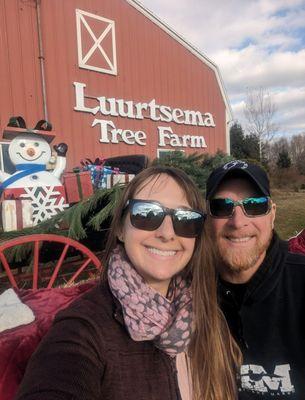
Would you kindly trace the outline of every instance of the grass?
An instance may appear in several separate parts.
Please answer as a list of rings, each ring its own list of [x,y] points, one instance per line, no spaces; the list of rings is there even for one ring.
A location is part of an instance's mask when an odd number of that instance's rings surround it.
[[[272,200],[276,203],[277,207],[275,227],[276,230],[282,239],[287,239],[292,236],[293,236],[301,230],[305,228],[305,192],[295,192],[282,190],[278,190],[274,189],[272,192]]]

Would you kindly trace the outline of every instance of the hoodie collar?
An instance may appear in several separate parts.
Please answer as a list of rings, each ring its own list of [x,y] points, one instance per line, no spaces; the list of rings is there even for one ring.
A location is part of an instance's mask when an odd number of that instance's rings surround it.
[[[265,257],[261,265],[250,280],[245,294],[244,301],[251,303],[261,301],[266,298],[279,282],[281,275],[288,253],[288,243],[279,239],[278,235],[274,233]]]

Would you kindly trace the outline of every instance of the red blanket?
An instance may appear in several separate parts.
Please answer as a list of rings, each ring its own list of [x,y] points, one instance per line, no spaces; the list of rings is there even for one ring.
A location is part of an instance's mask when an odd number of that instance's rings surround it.
[[[291,252],[305,254],[305,229],[304,229],[297,235],[289,239],[289,251]]]
[[[31,308],[35,316],[35,321],[29,324],[11,329],[0,333],[0,400],[12,400],[21,381],[25,371],[27,363],[31,355],[34,351],[42,338],[48,330],[57,312],[62,309],[67,307],[71,302],[94,286],[97,282],[91,282],[84,284],[67,288],[37,289],[39,290],[16,290],[20,300]]]

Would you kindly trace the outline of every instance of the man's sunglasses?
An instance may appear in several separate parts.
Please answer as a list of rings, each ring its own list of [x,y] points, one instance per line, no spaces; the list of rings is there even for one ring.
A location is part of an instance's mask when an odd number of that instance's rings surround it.
[[[205,214],[196,210],[180,208],[172,209],[165,207],[156,201],[132,199],[128,201],[126,205],[129,209],[131,223],[135,228],[147,231],[153,231],[160,227],[166,215],[171,216],[174,231],[177,236],[188,237],[190,238],[198,236],[202,230],[205,218]]]
[[[271,201],[269,197],[251,197],[238,201],[234,201],[229,198],[217,198],[209,200],[208,207],[209,205],[209,213],[212,217],[217,218],[228,218],[232,217],[236,206],[240,206],[247,217],[254,217],[261,216],[265,215],[269,213],[271,208]]]

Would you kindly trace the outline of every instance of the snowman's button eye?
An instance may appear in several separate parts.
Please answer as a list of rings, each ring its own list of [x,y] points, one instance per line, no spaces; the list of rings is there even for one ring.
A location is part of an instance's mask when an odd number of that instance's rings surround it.
[[[35,142],[34,145],[35,147],[39,147],[39,143],[37,142]]]
[[[25,147],[25,143],[21,142],[23,143],[20,143],[20,147],[24,148]]]

